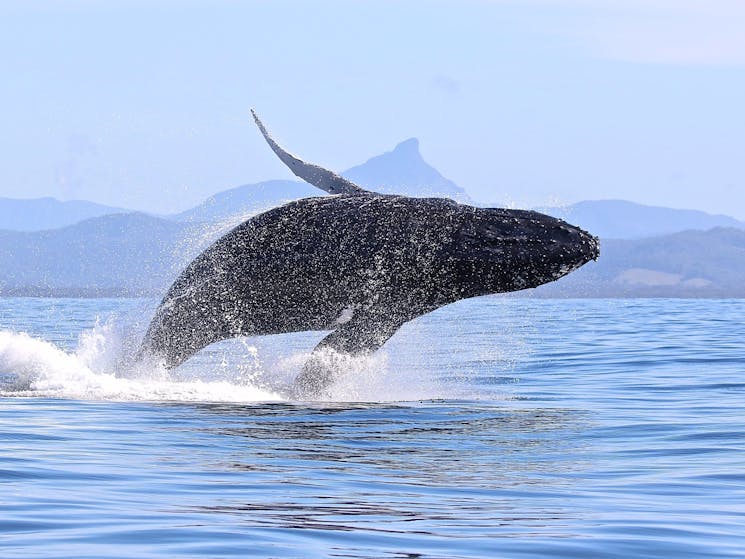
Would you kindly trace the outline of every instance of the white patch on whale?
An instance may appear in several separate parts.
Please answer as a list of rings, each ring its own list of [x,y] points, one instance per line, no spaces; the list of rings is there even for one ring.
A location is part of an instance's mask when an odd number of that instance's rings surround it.
[[[336,318],[335,323],[338,325],[344,324],[350,321],[353,317],[354,313],[355,305],[349,305],[343,309],[340,315]]]

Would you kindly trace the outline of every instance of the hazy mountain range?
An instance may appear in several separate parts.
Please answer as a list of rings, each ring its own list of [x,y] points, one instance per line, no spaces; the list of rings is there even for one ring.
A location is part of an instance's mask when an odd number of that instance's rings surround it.
[[[538,208],[538,210],[563,219],[580,226],[602,238],[621,239],[637,239],[687,230],[706,230],[718,227],[729,227],[745,229],[745,222],[723,215],[713,215],[697,210],[687,210],[643,205],[621,200],[598,200],[581,202],[562,208]]]
[[[692,230],[637,240],[606,239],[601,241],[601,258],[596,262],[591,262],[559,281],[532,290],[531,295],[549,297],[708,297],[745,298],[745,230],[734,228],[716,228],[705,231]]]
[[[194,208],[169,216],[154,216],[82,201],[60,202],[52,199],[22,200],[0,198],[0,295],[159,295],[191,258],[219,235],[248,216],[288,200],[325,194],[317,189],[300,181],[277,180],[236,187],[216,194]],[[628,296],[745,297],[745,223],[733,218],[696,211],[647,206],[619,200],[584,201],[567,207],[540,209],[584,227],[602,238],[602,254],[600,260],[551,285],[527,293],[536,296]],[[408,139],[389,151],[343,173],[354,182],[377,191],[422,196],[447,196],[466,203],[473,203],[463,190],[422,159],[416,139]]]
[[[31,294],[36,295],[143,295],[161,290],[173,275],[172,269],[178,258],[178,252],[184,239],[188,238],[189,225],[139,213],[128,213],[93,218],[60,229],[35,232],[0,231],[0,293],[7,295]]]
[[[0,197],[0,229],[19,231],[34,231],[59,228],[74,224],[86,219],[106,215],[131,211],[123,208],[118,208],[90,202],[77,200],[73,201],[60,201],[50,197],[34,199],[16,199]]]

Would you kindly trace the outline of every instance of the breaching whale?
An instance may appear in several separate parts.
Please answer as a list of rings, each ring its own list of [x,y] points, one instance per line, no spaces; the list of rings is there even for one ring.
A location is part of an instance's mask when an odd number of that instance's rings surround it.
[[[158,358],[168,367],[175,367],[209,344],[233,337],[317,330],[332,330],[314,350],[295,382],[294,391],[298,398],[319,398],[331,379],[325,353],[357,355],[376,351],[406,322],[460,299],[532,288],[560,278],[600,255],[597,238],[565,221],[533,211],[474,207],[443,198],[417,198],[371,192],[324,168],[303,161],[281,149],[252,110],[257,126],[273,151],[300,178],[332,195],[297,200],[252,217],[225,234],[198,256],[176,279],[157,309],[142,344],[140,352]]]

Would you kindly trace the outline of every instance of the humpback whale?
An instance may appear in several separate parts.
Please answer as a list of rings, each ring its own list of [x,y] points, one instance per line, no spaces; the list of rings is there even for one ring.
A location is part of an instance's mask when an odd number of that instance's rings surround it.
[[[565,221],[533,211],[469,206],[444,198],[421,198],[379,193],[364,188],[327,169],[305,162],[287,152],[273,139],[257,115],[252,111],[256,124],[269,146],[294,174],[331,195],[296,200],[250,218],[219,238],[183,270],[159,304],[141,346],[141,352],[159,359],[168,367],[175,367],[209,344],[233,337],[308,331],[331,331],[315,348],[294,383],[294,396],[305,399],[319,398],[332,379],[325,354],[359,355],[376,351],[406,322],[461,299],[532,288],[558,279],[599,256],[598,238]]]

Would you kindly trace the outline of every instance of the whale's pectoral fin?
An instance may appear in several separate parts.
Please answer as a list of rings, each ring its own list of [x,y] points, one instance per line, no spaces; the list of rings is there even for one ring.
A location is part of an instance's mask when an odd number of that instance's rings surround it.
[[[359,194],[365,192],[361,187],[333,172],[317,165],[305,162],[289,153],[276,143],[255,112],[251,110],[253,117],[263,136],[271,148],[283,163],[297,176],[307,182],[331,194]]]
[[[314,349],[294,383],[293,391],[296,397],[302,399],[312,399],[320,397],[333,380],[334,372],[340,368],[349,357],[370,354],[378,349],[396,332],[403,322],[389,319],[384,321],[358,320],[356,318],[342,325],[322,340]]]

